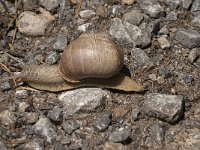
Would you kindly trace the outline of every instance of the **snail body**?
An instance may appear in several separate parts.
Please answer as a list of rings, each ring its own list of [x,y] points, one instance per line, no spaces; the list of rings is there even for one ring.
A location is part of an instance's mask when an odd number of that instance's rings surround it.
[[[49,66],[43,66],[45,65],[37,66],[28,66],[24,68],[19,75],[12,77],[15,78],[19,78],[27,83],[27,84],[36,89],[55,92],[58,91],[68,90],[85,86],[87,86],[116,89],[126,91],[142,91],[143,87],[141,84],[137,83],[129,77],[120,73],[119,72],[123,65],[123,54],[121,50],[117,46],[109,37],[107,34],[101,33],[93,33],[87,34],[87,33],[82,35],[77,39],[71,43],[69,45],[64,51],[62,55],[60,60],[59,65]]]

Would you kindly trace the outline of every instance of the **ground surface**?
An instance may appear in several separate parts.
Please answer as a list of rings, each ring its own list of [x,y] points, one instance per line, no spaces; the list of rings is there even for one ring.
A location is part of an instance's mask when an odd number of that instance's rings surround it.
[[[1,65],[0,72],[0,77],[4,78],[20,72],[23,68],[21,62],[27,65],[39,65],[43,64],[54,65],[59,63],[60,56],[66,46],[84,32],[99,31],[108,33],[114,41],[124,51],[124,66],[122,72],[144,85],[145,91],[138,93],[96,88],[82,88],[65,92],[58,92],[36,91],[24,83],[17,80],[15,84],[12,80],[0,82],[0,149],[34,149],[54,149],[58,150],[73,149],[80,149],[87,150],[100,149],[109,150],[136,149],[140,150],[145,149],[200,149],[200,47],[200,0],[193,0],[146,0],[108,0],[104,1],[98,0],[87,0],[82,3],[76,3],[76,1],[55,0],[21,1],[8,1],[0,0],[0,61]]]

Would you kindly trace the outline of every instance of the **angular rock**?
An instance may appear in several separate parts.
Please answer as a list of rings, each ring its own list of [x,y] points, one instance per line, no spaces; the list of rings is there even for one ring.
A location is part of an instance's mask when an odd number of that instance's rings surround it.
[[[110,142],[121,142],[126,141],[129,137],[131,133],[131,129],[129,128],[121,128],[117,130],[112,132],[109,136],[108,139]]]
[[[133,46],[139,46],[144,47],[150,44],[151,40],[151,38],[146,32],[142,30],[138,27],[120,19],[116,18],[115,18],[111,20],[111,24],[109,30],[109,34],[114,38],[120,43],[126,44],[133,44]]]
[[[200,15],[198,15],[195,17],[194,18],[191,23],[192,23],[193,26],[200,28]]]
[[[47,117],[56,122],[62,122],[63,120],[62,109],[60,107],[56,106],[52,109],[54,110],[50,110],[48,113]]]
[[[38,0],[22,0],[23,5],[23,9],[24,11],[31,10],[32,10],[38,7],[37,4]]]
[[[146,146],[151,147],[158,147],[164,144],[165,136],[165,130],[162,125],[161,125],[158,123],[151,125],[148,129],[149,135],[146,140],[145,143]]]
[[[188,59],[190,63],[192,63],[196,62],[200,55],[200,51],[196,48],[193,49],[189,52]]]
[[[93,124],[94,129],[101,132],[106,130],[108,127],[111,121],[111,113],[107,112],[109,113],[106,113],[98,117],[97,118]]]
[[[19,31],[23,34],[31,36],[37,36],[44,35],[45,33],[45,31],[50,23],[55,20],[55,17],[53,16],[47,11],[41,8],[39,9],[41,13],[42,14],[37,14],[33,12],[27,11],[23,12],[19,17],[17,24]]]
[[[121,5],[114,5],[110,8],[113,9],[111,11],[113,15],[117,16],[121,15],[124,11],[124,7]],[[106,6],[106,8],[107,8],[107,7]]]
[[[178,17],[177,18],[177,13],[173,11],[171,11],[171,12],[167,14],[166,19],[168,21],[176,21]]]
[[[63,121],[62,125],[63,129],[68,133],[66,134],[72,134],[75,130],[80,128],[80,126],[78,122],[74,120],[71,120],[67,121]]]
[[[132,119],[131,117],[132,121],[133,122],[137,121],[140,114],[140,110],[137,108],[133,108],[132,111]]]
[[[103,147],[103,150],[128,150],[128,148],[122,144],[120,143],[118,143],[106,142]]]
[[[182,7],[186,9],[190,9],[189,8],[191,5],[193,1],[194,0],[181,0],[182,2]]]
[[[138,10],[135,10],[128,12],[123,15],[123,20],[124,20],[131,24],[136,25],[138,26],[144,18],[144,14],[143,14]]]
[[[34,139],[25,144],[24,148],[28,150],[43,150],[44,148],[44,141],[41,139],[36,139],[38,138]]]
[[[163,49],[167,49],[171,47],[169,46],[171,46],[169,41],[167,40],[166,36],[162,36],[157,39],[159,43],[161,48]]]
[[[50,55],[49,53],[45,59],[45,63],[51,65],[56,64],[58,61],[60,57],[59,53],[55,52],[51,52]]]
[[[174,123],[179,120],[182,116],[183,114],[183,110],[184,106],[183,105],[183,97],[179,95],[168,95],[156,93],[151,93],[146,96],[146,101],[145,99],[143,109],[145,113],[149,116],[156,117],[162,120],[166,121],[170,123]]]
[[[30,106],[29,104],[25,102],[21,102],[20,104],[19,102],[19,106],[18,110],[21,114],[21,112],[25,112]]]
[[[92,10],[83,10],[79,12],[80,17],[82,17],[84,19],[89,19],[95,16],[97,14]]]
[[[19,99],[26,99],[28,97],[28,93],[27,90],[17,90],[15,93],[15,97]]]
[[[38,134],[44,137],[45,137],[47,142],[50,143],[54,142],[57,136],[56,129],[56,127],[52,124],[48,118],[40,118],[36,124],[34,126],[34,131],[37,135]]]
[[[67,29],[63,28],[62,27],[61,32],[60,30],[57,36],[56,42],[53,44],[53,48],[56,50],[60,50],[63,51],[67,46],[68,41],[67,38],[67,34],[65,30]]]
[[[35,112],[30,112],[25,115],[26,119],[26,124],[32,124],[37,122],[39,118],[38,114]]]
[[[1,111],[0,114],[0,121],[2,125],[4,125],[14,127],[14,126],[16,122],[16,118],[14,117],[14,113],[8,110],[3,110],[5,111]]]
[[[55,9],[59,6],[58,0],[39,0],[39,4],[48,10],[51,11]]]
[[[91,23],[86,23],[84,24],[83,24],[79,26],[78,25],[78,30],[84,32],[86,32],[92,29],[93,28],[93,24]]]
[[[194,0],[192,4],[191,11],[192,12],[194,13],[200,11],[200,0]]]
[[[144,31],[148,33],[148,34],[151,38],[158,33],[160,26],[160,24],[158,20],[153,20],[155,21],[152,21],[148,23],[144,22],[144,23],[140,25],[140,28]]]
[[[155,0],[137,0],[138,3],[141,9],[143,9],[145,12],[146,13],[150,15],[151,17],[156,18],[160,16],[160,14],[162,14],[164,10],[159,3]]]
[[[186,47],[189,48],[199,47],[200,45],[200,33],[198,31],[189,29],[188,30],[184,29],[179,29],[176,33],[175,39],[181,44]]]
[[[180,5],[181,4],[181,0],[166,0],[164,1],[165,3],[166,4],[173,10],[177,9]]]
[[[105,102],[106,98],[110,97],[108,92],[105,91],[99,88],[81,88],[72,91],[68,91],[62,94],[58,97],[59,100],[63,102],[64,107],[63,109],[63,113],[65,113],[69,115],[71,115],[75,113],[84,113],[95,111]]]

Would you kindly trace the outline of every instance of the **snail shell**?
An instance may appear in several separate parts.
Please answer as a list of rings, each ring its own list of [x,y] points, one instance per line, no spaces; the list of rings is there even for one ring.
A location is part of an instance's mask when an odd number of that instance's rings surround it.
[[[76,82],[86,78],[109,78],[116,75],[121,69],[123,65],[123,54],[122,52],[117,46],[110,38],[107,34],[103,33],[86,33],[84,34],[83,34],[77,39],[68,45],[68,46],[64,51],[61,57],[59,68],[60,73],[65,80],[72,82]]]

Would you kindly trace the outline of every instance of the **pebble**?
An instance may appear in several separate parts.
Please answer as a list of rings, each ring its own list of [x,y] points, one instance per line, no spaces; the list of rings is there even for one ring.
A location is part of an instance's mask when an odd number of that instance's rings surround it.
[[[103,150],[128,150],[127,147],[120,143],[118,143],[106,142],[103,147]]]
[[[63,138],[62,136],[61,143],[65,145],[67,144],[68,146],[71,142],[71,138],[68,136],[64,136]]]
[[[156,18],[160,16],[163,12],[164,10],[159,3],[155,0],[137,0],[138,3],[141,9],[143,9],[145,13],[149,15],[154,18]]]
[[[106,100],[106,99],[110,97],[110,94],[104,90],[103,90],[99,88],[81,88],[71,91],[69,91],[65,92],[58,97],[59,100],[63,102],[64,107],[63,109],[63,113],[65,113],[69,115],[71,115],[75,113],[85,113],[95,111],[97,111],[98,108],[102,107],[102,102],[103,104]]]
[[[82,144],[80,142],[77,142],[70,144],[69,149],[72,150],[81,150],[82,148]]]
[[[159,67],[161,68],[158,68],[159,73],[162,77],[167,78],[171,76],[172,74],[170,70],[164,67]]]
[[[5,110],[0,112],[0,117],[1,125],[9,126],[14,127],[14,126],[16,122],[16,116],[15,118],[14,113],[8,110]]]
[[[112,11],[111,9],[112,14],[116,16],[120,16],[124,11],[124,7],[121,5],[114,5],[111,7]]]
[[[167,14],[166,19],[168,21],[176,21],[178,17],[177,18],[177,13],[173,11],[171,11],[171,12]]]
[[[56,106],[53,108],[53,110],[48,111],[48,113],[47,117],[52,120],[56,122],[62,122],[63,120],[62,109],[60,107]]]
[[[185,83],[189,85],[193,85],[194,79],[195,78],[191,75],[186,75],[183,79]]]
[[[192,63],[196,62],[196,61],[198,58],[200,54],[200,51],[196,48],[193,49],[189,52],[188,59],[190,63]]]
[[[136,1],[134,0],[121,0],[121,3],[124,5],[131,5]]]
[[[55,9],[59,6],[58,0],[39,0],[39,4],[48,10],[51,11]]]
[[[150,125],[150,127],[148,129],[149,136],[146,138],[145,145],[149,147],[158,147],[164,144],[165,136],[165,130],[163,126],[158,123],[154,123],[156,124]]]
[[[18,112],[22,113],[23,112],[27,111],[27,109],[31,106],[26,102],[21,102],[20,104],[19,102]]]
[[[51,52],[50,55],[49,53],[45,59],[45,63],[51,65],[56,64],[60,58],[60,57],[59,53],[55,52]]]
[[[147,32],[147,34],[152,38],[155,34],[156,36],[160,28],[160,24],[158,20],[153,20],[155,21],[151,21],[148,23],[144,22],[144,23],[140,25],[140,27],[142,30]]]
[[[84,19],[90,19],[96,16],[96,13],[92,10],[83,10],[79,12],[80,17]]]
[[[121,128],[117,130],[112,132],[109,136],[108,139],[110,142],[117,142],[115,143],[120,142],[126,141],[129,137],[131,133],[131,129],[129,128]]]
[[[53,143],[55,140],[57,136],[56,129],[56,127],[52,124],[48,118],[40,118],[36,124],[34,126],[34,131],[35,133],[44,137],[45,137],[46,141],[49,143]]]
[[[74,120],[68,120],[70,121],[66,120],[64,122],[63,120],[62,126],[66,133],[70,135],[71,134],[76,130],[80,128],[80,126],[78,122]]]
[[[191,5],[193,1],[194,0],[181,0],[182,2],[182,7],[186,9],[190,9],[189,8]]]
[[[187,29],[179,29],[176,33],[175,39],[181,44],[186,47],[189,48],[199,47],[200,45],[200,33],[198,31],[190,29],[186,30]]]
[[[25,115],[26,120],[26,124],[32,124],[37,122],[39,118],[38,114],[35,112],[30,112]]]
[[[181,0],[166,0],[164,1],[166,5],[168,5],[171,10],[175,10],[176,9],[180,6],[181,2]]]
[[[104,18],[105,18],[111,14],[111,13],[108,9],[108,7],[104,6],[99,6],[96,10],[96,14],[101,17]]]
[[[5,81],[0,84],[0,90],[4,91],[12,89],[13,85],[9,80],[7,81]]]
[[[105,131],[108,127],[111,121],[111,113],[109,112],[107,113],[105,113],[98,117],[97,118],[93,124],[94,129],[99,132]]]
[[[65,28],[62,28],[58,33],[56,41],[53,45],[54,50],[59,50],[63,51],[67,46],[68,41],[67,37],[67,33],[66,32],[68,31],[65,31]]]
[[[34,139],[25,144],[24,149],[31,150],[44,150],[44,141],[42,139],[38,138],[34,138]]]
[[[24,12],[20,14],[19,19],[17,21],[18,31],[19,29],[20,33],[31,36],[36,36],[45,35],[45,31],[50,23],[52,23],[55,19],[55,17],[53,16],[47,11],[41,8],[40,9],[41,14],[37,14],[33,12],[28,11],[24,11]]]
[[[36,0],[22,0],[23,8],[24,11],[31,10],[32,10],[38,7],[37,4],[38,1]]]
[[[128,12],[123,15],[122,19],[126,21],[131,24],[138,26],[142,21],[144,18],[144,14],[140,13],[142,12],[138,10],[134,10],[129,12]]]
[[[194,0],[192,4],[191,11],[192,12],[194,13],[200,11],[200,0]]]
[[[0,150],[7,150],[7,148],[5,144],[1,141],[0,142]]]
[[[159,30],[159,34],[162,35],[168,35],[169,33],[169,31],[166,25],[164,26]]]
[[[17,90],[15,93],[15,97],[19,99],[24,99],[28,98],[28,94],[27,90]]]
[[[162,36],[157,39],[161,48],[164,49],[169,49],[171,45],[170,44],[170,43],[164,34],[163,36]]]
[[[82,32],[86,32],[90,30],[94,27],[92,23],[87,23],[83,24],[79,26],[78,25],[78,30]]]
[[[120,43],[127,44],[133,44],[133,46],[139,46],[144,47],[150,44],[151,40],[151,38],[147,33],[146,31],[142,30],[137,26],[131,24],[118,18],[113,18],[111,21],[109,30],[109,34],[114,38]]]
[[[148,116],[156,117],[162,120],[166,121],[170,123],[174,123],[178,121],[182,116],[184,112],[183,111],[183,97],[180,95],[170,95],[155,93],[149,93],[148,95],[147,93],[146,99],[144,102],[144,104],[143,109]]]
[[[131,116],[132,122],[133,122],[137,121],[140,114],[141,114],[139,109],[137,108],[133,108],[132,111],[132,118]]]
[[[196,15],[198,16],[195,16],[191,23],[192,23],[193,26],[200,28],[200,15]]]

